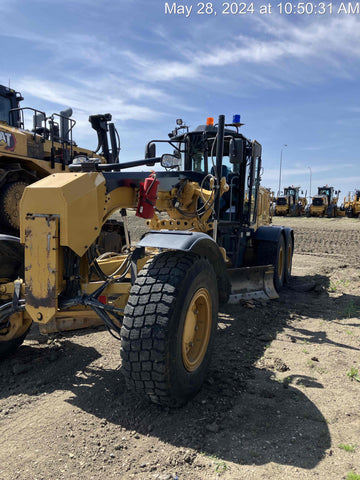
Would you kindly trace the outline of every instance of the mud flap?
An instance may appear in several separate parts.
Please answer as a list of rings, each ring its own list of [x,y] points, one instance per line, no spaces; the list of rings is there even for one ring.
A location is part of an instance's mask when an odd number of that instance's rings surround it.
[[[58,217],[49,215],[27,215],[25,222],[25,291],[26,310],[30,317],[36,322],[43,323],[47,323],[55,316],[57,309],[57,273],[56,268],[59,263],[58,257],[59,221]]]
[[[229,303],[236,303],[240,300],[257,299],[268,300],[278,298],[279,296],[275,288],[273,281],[274,273],[274,269],[272,265],[265,266],[245,267],[236,269],[232,269],[228,271],[231,284],[231,293],[229,299]]]

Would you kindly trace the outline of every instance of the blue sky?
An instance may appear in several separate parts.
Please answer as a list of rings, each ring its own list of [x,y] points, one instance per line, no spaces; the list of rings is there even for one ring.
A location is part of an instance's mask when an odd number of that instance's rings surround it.
[[[204,122],[206,117],[224,114],[229,121],[234,113],[239,113],[245,125],[242,130],[247,137],[258,140],[263,146],[264,185],[278,191],[280,153],[283,144],[282,186],[301,185],[309,194],[310,166],[312,173],[312,195],[318,185],[329,184],[342,191],[340,198],[360,185],[360,14],[337,13],[342,2],[334,1],[332,11],[325,14],[280,14],[275,2],[271,2],[273,13],[259,14],[259,7],[270,2],[253,2],[255,14],[225,15],[222,1],[211,2],[218,15],[199,15],[200,2],[187,1],[176,5],[194,6],[190,16],[165,14],[165,2],[148,0],[2,0],[0,4],[2,53],[0,61],[0,82],[20,91],[25,98],[22,106],[33,106],[50,114],[71,106],[77,123],[73,136],[79,145],[95,149],[97,141],[88,121],[89,114],[111,112],[121,138],[122,147],[120,161],[142,159],[146,142],[154,138],[165,138],[175,125],[175,118],[183,118],[192,128]]]

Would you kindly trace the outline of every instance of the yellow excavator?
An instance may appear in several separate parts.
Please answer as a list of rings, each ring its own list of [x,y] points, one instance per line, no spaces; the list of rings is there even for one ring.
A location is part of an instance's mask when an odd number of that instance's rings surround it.
[[[240,133],[241,122],[238,115],[227,125],[222,114],[215,125],[212,118],[192,131],[179,120],[167,140],[151,140],[146,147],[145,158],[138,161],[102,164],[87,159],[69,166],[70,173],[56,173],[26,187],[21,202],[20,240],[10,235],[0,237],[0,356],[4,358],[21,345],[33,322],[44,324],[63,317],[93,316],[101,318],[109,331],[119,339],[122,367],[128,385],[154,402],[171,406],[182,405],[197,393],[203,382],[210,362],[216,328],[219,303],[250,298],[276,298],[283,285],[290,280],[294,240],[293,229],[269,225],[269,210],[270,192],[260,186],[262,168],[261,145],[256,141],[251,141]],[[117,211],[121,215],[125,229],[125,245],[120,250],[98,254],[99,232],[109,216]],[[148,223],[149,230],[136,245],[130,243],[127,224],[127,209],[136,209],[136,215]],[[156,156],[156,149],[166,145],[172,153]],[[127,171],[134,166],[145,166],[145,171]],[[160,167],[160,171],[148,171]]]

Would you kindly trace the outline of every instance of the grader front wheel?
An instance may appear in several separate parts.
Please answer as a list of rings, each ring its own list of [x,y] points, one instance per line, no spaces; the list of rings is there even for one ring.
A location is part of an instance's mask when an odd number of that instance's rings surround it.
[[[127,383],[139,393],[147,395],[153,402],[169,406],[179,406],[184,404],[198,392],[204,380],[210,361],[217,321],[218,305],[218,294],[216,277],[212,267],[208,261],[187,253],[169,251],[160,254],[149,261],[141,271],[131,290],[125,313],[121,334],[121,351],[122,363]]]

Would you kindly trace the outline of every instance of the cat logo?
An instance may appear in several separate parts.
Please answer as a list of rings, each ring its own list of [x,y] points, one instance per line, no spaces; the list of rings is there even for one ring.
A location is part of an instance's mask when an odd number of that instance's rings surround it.
[[[0,147],[4,147],[5,145],[5,150],[14,151],[16,144],[16,140],[15,136],[11,133],[4,131],[0,130]]]

